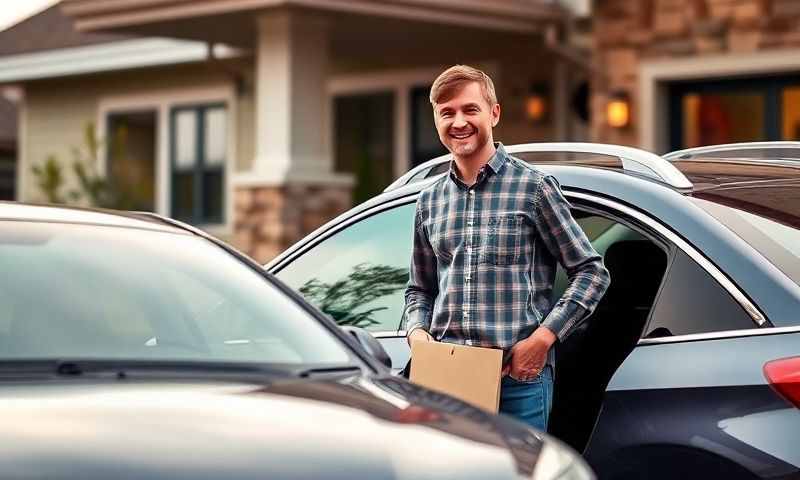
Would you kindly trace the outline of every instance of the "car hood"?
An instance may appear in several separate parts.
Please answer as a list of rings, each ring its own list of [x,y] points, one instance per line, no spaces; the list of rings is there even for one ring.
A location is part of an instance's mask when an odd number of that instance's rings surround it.
[[[98,381],[82,380],[5,384],[0,389],[0,445],[0,464],[6,478],[227,478],[359,478],[382,479],[431,478],[531,478],[544,451],[563,453],[562,445],[511,420],[487,414],[444,395],[439,395],[394,378],[369,379],[363,375],[339,380],[284,380],[267,384],[214,381]]]

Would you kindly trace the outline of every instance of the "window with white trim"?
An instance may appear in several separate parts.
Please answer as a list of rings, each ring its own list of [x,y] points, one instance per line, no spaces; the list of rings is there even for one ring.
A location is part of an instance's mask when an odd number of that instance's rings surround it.
[[[227,160],[227,111],[225,105],[213,104],[175,107],[171,110],[170,141],[170,170],[171,192],[170,215],[179,220],[198,225],[220,224],[224,223],[225,186],[225,167]]]

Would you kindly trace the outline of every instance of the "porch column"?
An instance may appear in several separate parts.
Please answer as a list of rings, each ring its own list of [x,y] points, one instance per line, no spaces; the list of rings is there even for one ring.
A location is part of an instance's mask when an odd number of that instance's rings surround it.
[[[263,14],[257,20],[255,107],[255,156],[251,171],[241,176],[237,185],[235,240],[237,246],[260,261],[268,260],[300,238],[350,206],[353,175],[336,174],[332,157],[330,109],[326,87],[328,64],[328,30],[326,22],[312,14],[282,10]]]
[[[333,174],[330,141],[329,109],[326,91],[328,64],[328,26],[323,19],[288,11],[266,13],[258,19],[258,33],[256,59],[256,128],[254,173],[261,178],[279,182],[287,180],[305,180],[317,182]]]

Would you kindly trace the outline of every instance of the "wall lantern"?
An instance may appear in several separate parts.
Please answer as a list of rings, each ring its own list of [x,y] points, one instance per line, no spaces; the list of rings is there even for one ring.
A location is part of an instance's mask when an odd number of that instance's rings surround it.
[[[546,120],[549,112],[548,97],[548,92],[546,86],[539,84],[533,84],[530,88],[528,94],[525,98],[525,111],[527,119],[535,123],[540,123]]]
[[[611,93],[606,108],[606,119],[609,126],[616,128],[624,128],[628,126],[630,122],[630,99],[627,93],[623,91],[616,91]]]

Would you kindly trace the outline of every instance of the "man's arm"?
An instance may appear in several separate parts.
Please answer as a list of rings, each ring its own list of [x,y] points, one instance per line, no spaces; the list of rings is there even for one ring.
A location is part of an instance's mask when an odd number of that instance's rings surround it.
[[[409,273],[409,280],[405,293],[404,319],[409,341],[412,337],[430,339],[428,332],[430,326],[433,302],[438,293],[437,270],[436,258],[427,236],[423,223],[423,217],[421,207],[421,201],[418,201],[415,216],[412,255]]]
[[[549,251],[561,264],[565,269],[569,279],[568,287],[541,324],[552,332],[559,340],[563,340],[581,321],[593,311],[604,294],[610,283],[610,276],[603,264],[602,258],[592,246],[582,229],[572,216],[569,204],[562,194],[558,182],[551,176],[545,176],[535,201],[537,229]]]

